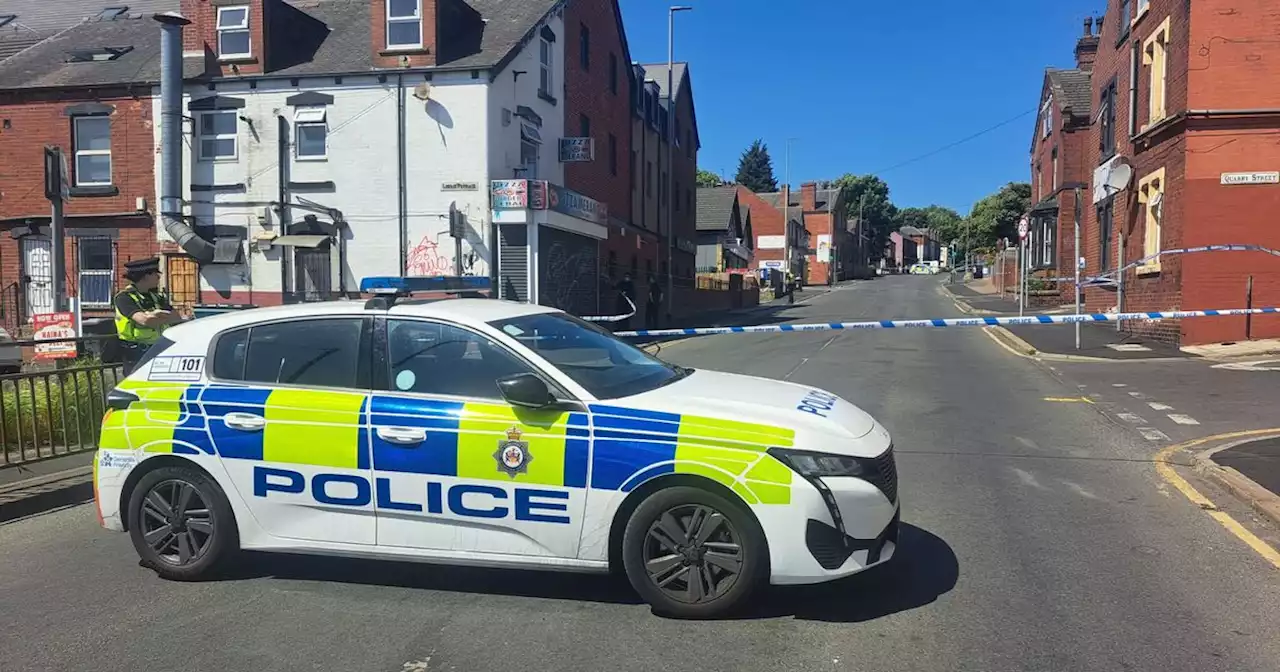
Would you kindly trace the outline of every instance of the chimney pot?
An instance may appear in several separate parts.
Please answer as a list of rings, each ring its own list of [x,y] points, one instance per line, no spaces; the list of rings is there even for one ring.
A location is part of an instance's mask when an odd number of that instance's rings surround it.
[[[1092,17],[1087,17],[1084,22],[1084,37],[1092,36],[1093,32],[1093,27],[1094,21]]]

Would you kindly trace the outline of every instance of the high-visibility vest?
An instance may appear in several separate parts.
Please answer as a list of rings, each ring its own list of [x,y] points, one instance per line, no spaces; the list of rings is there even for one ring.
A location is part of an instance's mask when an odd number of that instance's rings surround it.
[[[144,344],[152,344],[159,340],[164,327],[156,328],[146,327],[138,324],[132,319],[123,315],[116,307],[115,312],[115,324],[117,336],[120,341]],[[142,293],[131,285],[120,293],[120,295],[128,295],[141,307],[150,302],[154,308],[158,308],[163,295],[156,291]]]

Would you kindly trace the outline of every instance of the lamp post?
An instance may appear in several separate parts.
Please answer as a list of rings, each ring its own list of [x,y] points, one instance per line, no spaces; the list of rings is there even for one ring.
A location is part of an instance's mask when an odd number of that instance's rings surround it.
[[[791,137],[786,139],[785,144],[785,165],[784,170],[785,188],[782,192],[786,202],[781,202],[784,225],[784,236],[789,223],[789,208],[791,176],[790,173],[791,151],[791,146],[798,138]],[[784,244],[785,260],[785,267],[786,271],[794,274],[795,272],[792,267],[792,261],[793,251],[791,245]]]
[[[674,89],[674,36],[675,16],[677,12],[693,10],[688,6],[669,6],[667,95],[668,107],[666,121],[668,161],[666,192],[667,250],[667,305],[669,314],[674,296],[674,274],[673,255],[675,231],[673,210],[674,202],[674,154],[675,142],[674,121],[676,116]]]

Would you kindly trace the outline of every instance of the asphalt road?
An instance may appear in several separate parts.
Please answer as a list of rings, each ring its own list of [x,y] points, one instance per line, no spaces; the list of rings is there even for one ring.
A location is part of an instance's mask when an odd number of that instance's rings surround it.
[[[656,618],[617,580],[604,577],[436,568],[418,565],[257,556],[246,560],[242,574],[219,582],[168,584],[140,567],[126,537],[96,529],[91,508],[83,506],[0,526],[0,670],[211,670],[219,672],[318,670],[393,672],[400,670],[555,671],[694,670],[746,672],[831,670],[1276,671],[1280,662],[1280,573],[1160,479],[1149,460],[1157,447],[1084,404],[1044,402],[1069,390],[1034,362],[1010,356],[977,328],[719,336],[666,345],[662,356],[682,364],[800,381],[834,391],[875,414],[896,436],[905,526],[897,560],[879,570],[826,586],[770,591],[751,618],[694,624]],[[787,312],[789,318],[820,321],[955,316],[933,277],[891,277],[840,289]]]

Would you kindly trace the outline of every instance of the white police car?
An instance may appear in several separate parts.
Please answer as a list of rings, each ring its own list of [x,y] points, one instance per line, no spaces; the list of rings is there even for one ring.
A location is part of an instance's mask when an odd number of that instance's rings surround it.
[[[459,298],[429,302],[378,298],[256,309],[203,318],[173,327],[110,395],[94,472],[95,500],[103,527],[129,532],[142,561],[167,579],[198,579],[242,549],[588,572],[624,569],[634,587],[659,613],[690,617],[718,615],[739,605],[762,583],[799,584],[834,580],[889,560],[895,549],[900,513],[890,436],[872,417],[828,392],[785,382],[672,366],[593,325],[551,308],[487,299]],[[366,279],[365,288],[458,289],[456,279]]]

